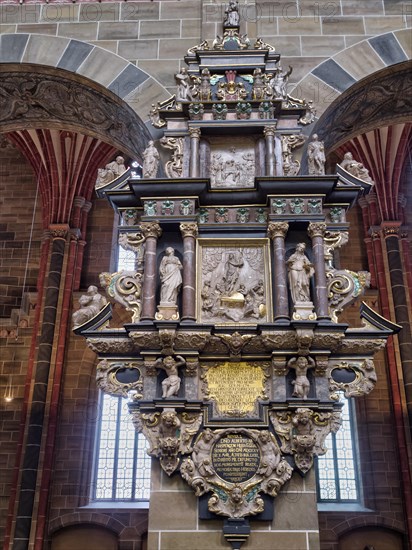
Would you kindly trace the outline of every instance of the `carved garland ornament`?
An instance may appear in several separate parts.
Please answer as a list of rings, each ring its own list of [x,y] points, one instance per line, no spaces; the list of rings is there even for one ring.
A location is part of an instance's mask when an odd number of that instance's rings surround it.
[[[104,392],[116,396],[128,397],[132,396],[134,401],[143,398],[143,378],[139,367],[139,363],[131,361],[110,361],[104,359],[97,364],[96,381],[98,386]]]

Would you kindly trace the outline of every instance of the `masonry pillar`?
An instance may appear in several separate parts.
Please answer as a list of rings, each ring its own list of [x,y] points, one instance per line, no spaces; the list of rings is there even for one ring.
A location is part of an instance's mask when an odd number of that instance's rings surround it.
[[[162,233],[160,226],[157,222],[143,222],[140,226],[142,232],[146,239],[145,244],[145,267],[142,294],[142,304],[141,321],[152,320],[155,318],[156,306],[156,291],[157,269],[157,258],[156,254],[157,248],[157,241]]]
[[[196,298],[195,294],[196,284],[196,260],[195,253],[196,239],[198,232],[198,228],[197,223],[193,222],[180,223],[180,229],[183,239],[183,270],[182,274],[183,278],[183,283],[182,300],[183,304],[182,311],[182,320],[191,321],[196,321]]]
[[[13,550],[24,550],[28,548],[30,537],[34,507],[43,432],[45,428],[44,424],[51,362],[56,325],[56,320],[67,236],[69,227],[65,224],[59,225],[50,225],[52,240],[50,254],[50,263],[47,277],[42,326],[40,335],[36,368],[34,374],[32,399],[30,408],[28,412],[27,433],[21,469],[20,494],[16,516],[13,543]]]

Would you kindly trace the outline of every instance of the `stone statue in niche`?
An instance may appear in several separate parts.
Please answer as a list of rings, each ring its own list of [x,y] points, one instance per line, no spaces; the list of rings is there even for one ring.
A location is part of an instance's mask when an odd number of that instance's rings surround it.
[[[294,389],[292,395],[294,397],[300,398],[306,401],[310,390],[310,383],[307,377],[307,372],[309,368],[313,368],[316,366],[314,360],[310,357],[299,356],[301,357],[295,357],[290,359],[287,364],[287,367],[295,370],[296,374],[296,378],[292,382]]]
[[[309,175],[313,175],[320,176],[325,174],[325,165],[326,159],[324,149],[324,143],[318,139],[318,135],[313,133],[312,140],[308,145],[307,151],[308,165],[308,169]]]
[[[152,179],[156,177],[158,169],[160,157],[159,153],[154,145],[154,141],[150,140],[148,146],[145,150],[143,154],[143,178],[148,179]]]
[[[347,152],[344,156],[344,160],[339,164],[342,168],[354,176],[368,183],[372,184],[375,182],[371,178],[367,169],[360,163],[353,159],[353,156],[351,152]]]
[[[229,0],[229,4],[225,10],[225,17],[223,23],[223,27],[238,27],[240,21],[238,0]]]
[[[281,66],[277,68],[275,73],[270,81],[270,85],[272,89],[273,97],[275,99],[287,99],[287,86],[290,74],[291,76],[293,69],[290,65],[289,70],[284,72]]]
[[[127,169],[124,163],[124,158],[121,156],[117,156],[115,160],[107,164],[104,169],[98,169],[98,174],[96,182],[96,187],[100,187],[109,183],[113,181],[123,174]]]
[[[162,383],[162,398],[167,398],[177,396],[180,388],[181,379],[178,375],[178,368],[186,364],[185,359],[181,356],[176,356],[177,362],[172,356],[168,356],[164,358],[158,358],[154,364],[155,367],[163,369],[167,373],[167,378],[164,379]]]
[[[180,72],[175,75],[175,79],[177,84],[176,101],[193,101],[193,96],[191,88],[191,79],[187,69],[183,67]]]
[[[296,247],[295,251],[287,260],[288,273],[291,296],[294,304],[301,302],[311,302],[310,293],[310,279],[314,273],[314,267],[305,254],[306,245],[303,243],[299,243]]]
[[[176,305],[177,301],[177,297],[182,285],[182,278],[181,271],[183,268],[179,259],[175,255],[175,250],[171,247],[167,247],[165,253],[165,255],[162,259],[159,270],[161,283],[161,287],[160,300],[161,304],[169,304]]]
[[[107,303],[106,298],[99,293],[97,287],[92,285],[88,287],[87,293],[81,296],[79,300],[80,309],[73,313],[72,318],[73,324],[73,328],[77,328],[87,322],[99,313]]]

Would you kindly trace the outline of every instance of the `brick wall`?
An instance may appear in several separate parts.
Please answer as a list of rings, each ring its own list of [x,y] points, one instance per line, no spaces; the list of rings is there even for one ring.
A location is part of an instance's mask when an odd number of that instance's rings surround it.
[[[35,291],[38,273],[42,230],[41,219],[41,205],[40,196],[37,202],[31,245],[30,240],[31,227],[36,193],[36,182],[31,167],[20,153],[9,145],[7,148],[0,148],[0,318],[9,318],[13,309],[20,307],[24,282],[26,261],[28,257],[28,264],[27,277],[25,283],[25,291]]]

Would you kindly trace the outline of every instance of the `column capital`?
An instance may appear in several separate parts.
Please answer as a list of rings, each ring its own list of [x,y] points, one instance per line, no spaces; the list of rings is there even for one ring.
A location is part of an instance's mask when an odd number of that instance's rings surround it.
[[[183,238],[187,237],[191,237],[196,238],[198,234],[198,224],[195,222],[182,222],[179,227]]]
[[[327,228],[327,224],[324,222],[310,222],[308,228],[308,233],[311,238],[318,237],[324,237]]]
[[[289,226],[288,222],[269,222],[267,229],[267,233],[270,239],[274,239],[276,237],[280,237],[285,238],[286,235],[288,230]]]
[[[154,221],[150,222],[143,222],[140,224],[140,228],[145,238],[152,237],[156,239],[158,239],[162,234],[162,230],[158,222],[157,221]]]
[[[50,224],[49,227],[50,232],[52,239],[59,239],[66,240],[66,238],[70,228],[68,224]]]
[[[86,203],[86,199],[85,198],[80,196],[75,196],[73,200],[73,205],[77,207],[82,208],[85,203]]]
[[[197,127],[189,127],[189,132],[190,138],[200,139],[201,133],[201,129]]]
[[[276,124],[273,124],[265,126],[263,132],[265,137],[273,137],[275,136]]]
[[[82,210],[87,213],[88,212],[91,210],[92,206],[92,202],[88,201],[85,201],[82,207]]]
[[[399,237],[401,230],[401,228],[402,222],[398,221],[385,221],[381,223],[381,228],[383,235],[385,239],[391,237]]]

